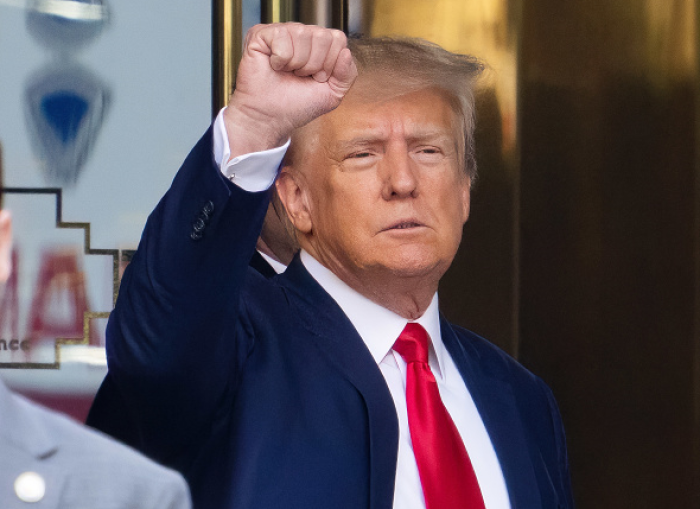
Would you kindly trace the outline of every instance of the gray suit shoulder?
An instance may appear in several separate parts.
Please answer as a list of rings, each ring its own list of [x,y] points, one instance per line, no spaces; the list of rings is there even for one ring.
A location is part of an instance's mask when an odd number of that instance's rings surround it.
[[[14,483],[23,472],[33,472],[42,478],[45,484],[45,494],[40,501],[32,504],[35,508],[78,509],[189,509],[191,505],[188,488],[180,474],[157,464],[130,448],[99,432],[86,427],[62,415],[39,406],[19,396],[11,394],[3,385],[0,389],[0,451],[0,491],[4,508],[27,507],[19,498]]]

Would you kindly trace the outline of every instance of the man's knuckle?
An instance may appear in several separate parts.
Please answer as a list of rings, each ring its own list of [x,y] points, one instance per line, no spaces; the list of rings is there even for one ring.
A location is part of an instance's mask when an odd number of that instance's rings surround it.
[[[345,33],[343,31],[335,29],[332,29],[331,32],[333,38],[338,42],[345,44],[347,43],[347,37]]]
[[[295,24],[289,28],[291,34],[296,37],[303,37],[307,31],[307,27],[304,25],[299,24]]]
[[[323,42],[330,42],[333,38],[333,37],[329,30],[318,30],[320,31],[316,31],[313,35],[313,37],[316,41]]]

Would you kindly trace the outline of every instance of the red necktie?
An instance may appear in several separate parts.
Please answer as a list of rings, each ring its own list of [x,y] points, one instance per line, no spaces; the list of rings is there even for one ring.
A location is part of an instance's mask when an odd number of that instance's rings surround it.
[[[469,457],[458,431],[440,398],[437,383],[428,363],[428,334],[422,326],[416,323],[408,323],[393,347],[407,363],[407,378],[406,393],[409,427],[411,438],[427,509],[485,509],[480,489]]]

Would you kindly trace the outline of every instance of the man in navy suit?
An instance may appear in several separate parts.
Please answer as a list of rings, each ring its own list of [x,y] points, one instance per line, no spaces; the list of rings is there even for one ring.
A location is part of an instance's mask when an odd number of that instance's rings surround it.
[[[563,428],[554,399],[545,384],[483,338],[446,322],[438,313],[437,285],[454,258],[469,211],[470,188],[474,177],[472,85],[482,67],[478,61],[417,40],[347,40],[341,32],[297,24],[258,26],[249,31],[231,102],[186,159],[169,190],[149,218],[137,252],[123,277],[119,298],[107,328],[109,379],[126,404],[127,415],[109,428],[117,436],[127,436],[146,454],[181,471],[189,481],[196,508],[447,508],[451,507],[522,508],[573,508]],[[275,184],[303,249],[283,275],[267,279],[248,267]],[[98,394],[98,406],[106,412],[110,404]]]

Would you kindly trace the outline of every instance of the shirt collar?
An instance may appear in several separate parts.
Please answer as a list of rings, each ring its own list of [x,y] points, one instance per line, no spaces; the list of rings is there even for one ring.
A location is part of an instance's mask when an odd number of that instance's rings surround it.
[[[394,343],[409,320],[408,320],[372,301],[350,287],[308,253],[302,249],[301,254],[301,261],[309,273],[336,302],[347,316],[366,345],[375,361],[378,365],[391,350]],[[441,337],[437,292],[422,317],[414,321],[423,326],[430,336],[434,355],[431,351],[429,362],[435,375],[440,377],[443,372],[445,350]]]
[[[258,252],[263,258],[272,268],[276,274],[281,274],[286,270],[287,266],[271,257],[262,251],[258,250]]]

